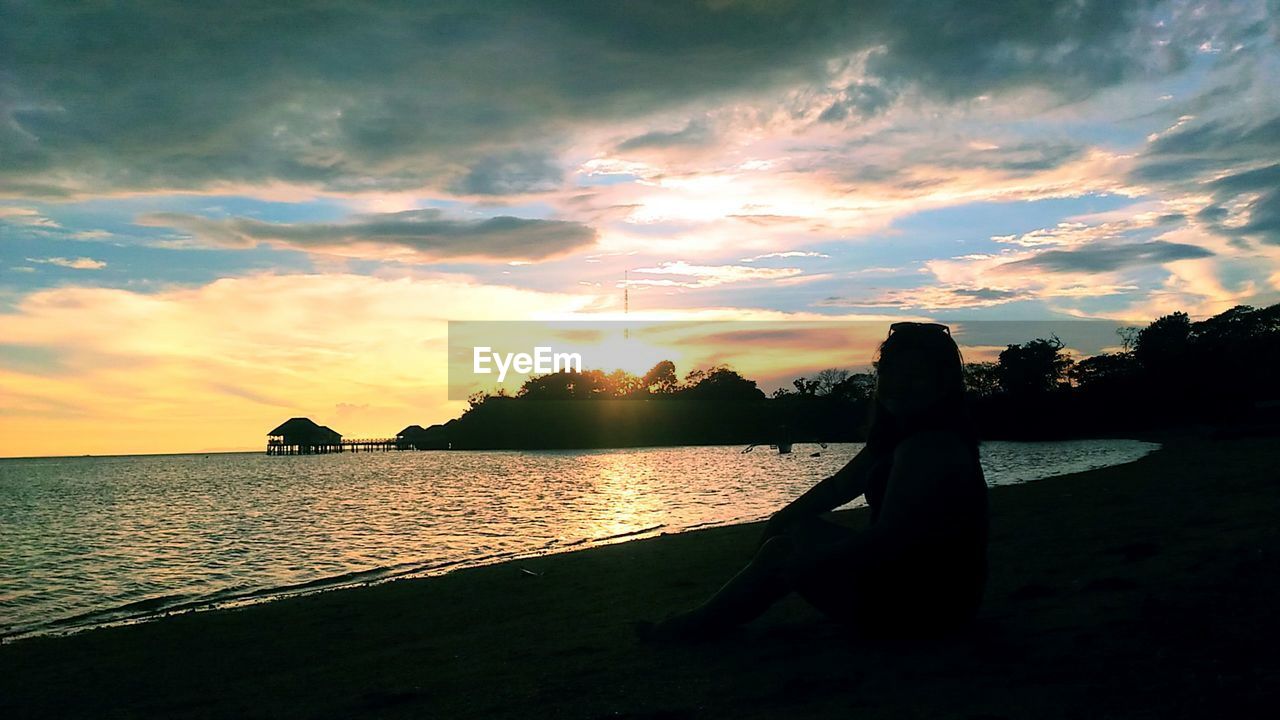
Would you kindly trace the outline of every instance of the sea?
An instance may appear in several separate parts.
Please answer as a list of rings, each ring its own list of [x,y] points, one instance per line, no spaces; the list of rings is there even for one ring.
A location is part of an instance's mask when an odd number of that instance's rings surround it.
[[[176,613],[263,602],[290,595],[444,573],[461,568],[764,518],[852,459],[862,444],[797,444],[788,456],[765,447],[715,446],[559,451],[415,451],[292,456],[247,453],[0,459],[0,641],[150,620]],[[1133,461],[1160,446],[1135,440],[1109,439],[1042,442],[984,442],[980,455],[989,485],[1007,485]]]

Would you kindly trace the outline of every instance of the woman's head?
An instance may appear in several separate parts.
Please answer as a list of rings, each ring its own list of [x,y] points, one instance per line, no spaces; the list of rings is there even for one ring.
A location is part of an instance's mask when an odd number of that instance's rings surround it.
[[[947,327],[939,324],[902,322],[892,324],[888,338],[880,345],[876,367],[878,376],[872,422],[872,436],[894,435],[886,425],[904,426],[926,422],[967,428],[968,420],[964,405],[963,367],[961,354]]]
[[[952,396],[962,397],[964,392],[962,360],[958,347],[951,337],[947,326],[933,323],[894,323],[886,340],[880,345],[876,367],[878,376],[876,396],[895,416],[904,418],[915,415]]]

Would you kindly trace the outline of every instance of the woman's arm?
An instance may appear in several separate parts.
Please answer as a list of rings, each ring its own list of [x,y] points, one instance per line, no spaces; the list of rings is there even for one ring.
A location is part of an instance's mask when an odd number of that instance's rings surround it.
[[[968,450],[955,437],[944,433],[921,433],[904,441],[896,450],[883,504],[877,522],[844,541],[789,558],[786,572],[794,578],[836,563],[846,567],[875,562],[881,557],[894,553],[924,536],[934,532],[948,522],[948,514],[957,509],[948,507],[947,486],[963,482],[968,471]]]
[[[772,516],[769,522],[782,525],[799,518],[816,516],[849,502],[865,492],[869,481],[869,472],[877,458],[869,445],[865,447],[839,471],[818,483]]]

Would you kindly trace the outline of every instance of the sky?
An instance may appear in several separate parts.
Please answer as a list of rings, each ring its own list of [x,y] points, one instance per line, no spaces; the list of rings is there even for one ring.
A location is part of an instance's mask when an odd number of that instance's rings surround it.
[[[940,321],[1086,319],[1142,324],[1176,310],[1200,319],[1239,304],[1265,306],[1280,298],[1280,2],[983,2],[703,0],[698,2],[338,2],[97,3],[0,0],[0,456],[259,449],[266,432],[288,416],[309,416],[350,436],[382,436],[455,417],[466,404],[447,399],[446,346],[448,320],[619,319],[626,286],[630,318],[771,321],[932,318]],[[851,348],[831,364],[865,365],[864,349]]]

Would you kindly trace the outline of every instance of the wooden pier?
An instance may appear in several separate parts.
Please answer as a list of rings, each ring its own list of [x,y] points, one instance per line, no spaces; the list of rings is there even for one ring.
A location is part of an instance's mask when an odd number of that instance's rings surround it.
[[[344,438],[335,443],[323,443],[319,444],[301,443],[288,443],[273,439],[268,440],[266,451],[267,455],[296,455],[319,454],[350,452],[368,452],[387,451],[412,448],[401,447],[397,442],[397,438],[371,438],[349,439]]]
[[[338,452],[367,452],[395,450],[400,449],[397,445],[397,441],[396,437],[386,438],[346,439],[341,440]]]

